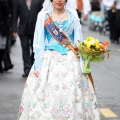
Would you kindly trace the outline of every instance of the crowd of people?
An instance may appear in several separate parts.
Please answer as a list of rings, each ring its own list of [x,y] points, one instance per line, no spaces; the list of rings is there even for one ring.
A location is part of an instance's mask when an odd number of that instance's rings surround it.
[[[39,13],[42,8],[42,3],[43,5],[44,0],[0,0],[0,73],[2,73],[11,69],[14,67],[14,63],[12,63],[10,56],[10,50],[11,46],[15,43],[17,35],[19,35],[22,50],[23,66],[23,77],[27,77],[31,68],[31,67],[34,62],[33,43],[34,31],[38,13]],[[101,11],[101,7],[102,5],[102,10],[107,13],[107,18],[109,23],[110,33],[110,39],[111,43],[115,43],[113,42],[119,43],[120,33],[120,0],[108,0],[110,1],[104,0],[76,0],[77,2],[77,12],[80,19],[87,20],[90,13],[90,11]]]

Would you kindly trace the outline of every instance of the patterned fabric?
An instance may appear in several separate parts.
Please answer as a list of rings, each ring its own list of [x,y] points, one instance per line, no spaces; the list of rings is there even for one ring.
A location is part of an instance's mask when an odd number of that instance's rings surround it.
[[[46,41],[47,38],[48,43],[49,44],[45,45],[45,49],[43,50],[48,49],[52,49],[58,51],[62,54],[67,54],[68,50],[64,47],[59,44],[51,34],[47,31],[45,27],[44,28],[44,40]],[[73,40],[74,36],[73,32],[74,28],[74,22],[72,14],[68,11],[67,11],[69,19],[68,21],[64,21],[63,24],[63,28],[64,34],[65,32],[68,36],[68,37],[73,44],[74,42],[74,38]],[[40,62],[40,57],[38,57],[39,53],[39,52],[41,49],[36,48],[35,51],[35,60],[34,65],[35,67],[33,68],[37,69],[41,68],[42,63],[42,59]],[[54,21],[55,24],[59,27],[58,21]],[[49,13],[50,15],[52,14],[50,13]],[[44,17],[47,18],[47,16]],[[39,26],[38,24],[37,26]],[[36,39],[38,39],[37,37]]]
[[[45,19],[46,13],[50,13],[46,11],[47,12],[40,12],[38,15],[36,25],[34,37],[34,41],[33,45],[35,56],[34,66],[36,70],[37,69],[40,70],[42,65],[43,58],[45,49],[45,46],[48,46],[48,43],[50,46],[50,44],[44,33],[45,29],[44,25],[44,21]],[[78,40],[82,41],[83,39],[82,35],[80,22],[79,19],[76,18],[72,12],[74,11],[67,10],[69,17],[69,21],[64,30],[66,33],[66,30],[69,38],[72,33],[74,28],[74,40],[72,41],[75,46],[78,44]],[[82,64],[83,64],[81,60],[81,66],[82,68]],[[54,45],[54,42],[53,43]]]
[[[87,75],[84,74],[83,75],[79,66],[79,59],[77,58],[76,57],[72,51],[68,51],[68,55],[62,55],[59,53],[60,52],[47,50],[44,55],[43,59],[43,63],[41,68],[40,75],[39,77],[36,77],[33,72],[34,68],[32,68],[29,75],[26,83],[25,86],[22,98],[20,107],[19,112],[18,120],[100,120],[98,105],[97,101],[96,96],[91,83]]]
[[[54,37],[46,30],[44,31],[46,31],[45,34],[47,37],[48,41],[48,45],[46,46],[45,47],[45,51],[47,49],[48,50],[52,50],[50,49],[57,51],[58,51],[62,54],[67,54],[68,50],[69,49],[65,49],[67,48],[65,47],[56,41]],[[63,29],[62,27],[63,31],[66,31],[63,33],[67,33],[69,36],[70,41],[73,43],[74,39],[74,33],[72,24],[74,24],[70,22],[69,24],[69,20],[64,20],[62,24],[63,25]],[[59,25],[58,21],[54,21],[54,24],[59,27]],[[70,21],[74,21],[72,20],[74,19],[70,20]],[[69,25],[70,23],[71,25],[72,26]],[[66,29],[67,28],[69,29]]]

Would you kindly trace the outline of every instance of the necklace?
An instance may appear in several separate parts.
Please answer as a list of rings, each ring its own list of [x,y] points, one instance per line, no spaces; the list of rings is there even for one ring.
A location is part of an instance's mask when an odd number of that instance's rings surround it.
[[[54,14],[58,19],[57,22],[58,20],[57,24],[58,22],[59,28],[60,30],[58,31],[62,32],[63,30],[63,18],[64,18],[66,14],[66,10],[63,15],[58,17],[59,16],[57,16]]]

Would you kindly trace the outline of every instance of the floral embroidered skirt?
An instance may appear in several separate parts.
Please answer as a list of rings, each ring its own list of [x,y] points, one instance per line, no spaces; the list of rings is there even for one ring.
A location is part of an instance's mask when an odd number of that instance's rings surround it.
[[[91,83],[87,75],[86,74],[82,74],[79,63],[79,59],[76,57],[72,51],[69,51],[67,55],[61,55],[59,52],[55,51],[51,51],[47,50],[45,52],[43,61],[42,66],[39,77],[36,77],[33,72],[33,66],[32,68],[26,82],[21,102],[19,111],[18,120],[100,120],[99,110],[97,101],[95,93]]]

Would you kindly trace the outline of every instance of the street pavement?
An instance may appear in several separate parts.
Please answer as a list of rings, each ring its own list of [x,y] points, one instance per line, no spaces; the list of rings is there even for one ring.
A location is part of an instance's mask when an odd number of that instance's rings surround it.
[[[115,44],[110,44],[108,48],[109,49],[111,50],[109,59],[103,62],[97,63],[91,63],[92,73],[94,80],[96,88],[96,95],[97,95],[101,113],[101,120],[120,120],[120,44],[113,43]],[[22,78],[23,71],[23,67],[21,49],[19,38],[17,38],[17,41],[11,50],[11,55],[12,61],[14,64],[14,69],[8,71],[3,74],[0,74],[0,120],[16,120],[17,118],[18,110],[20,102],[21,97],[26,79],[24,78]],[[89,31],[88,27],[88,23],[84,23],[83,26],[83,37],[85,38],[88,36],[93,36],[103,42],[104,42],[110,39],[108,39],[108,35],[103,35],[98,32],[94,31]],[[116,118],[115,116],[116,114]]]

